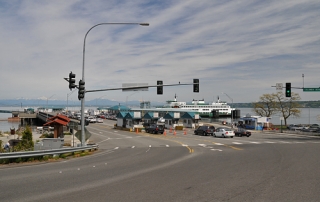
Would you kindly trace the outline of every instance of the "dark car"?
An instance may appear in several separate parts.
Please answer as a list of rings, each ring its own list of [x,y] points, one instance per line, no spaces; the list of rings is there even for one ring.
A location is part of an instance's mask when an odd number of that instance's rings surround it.
[[[247,136],[247,137],[251,136],[251,132],[247,130],[246,130],[243,128],[238,128],[238,129],[234,131],[236,137],[237,136],[242,137],[243,136]]]
[[[147,133],[156,134],[160,133],[163,134],[164,130],[164,125],[151,124],[150,126],[149,124],[149,126],[145,128],[145,130]]]
[[[215,127],[213,126],[199,126],[194,132],[195,135],[201,135],[205,136],[209,135],[213,135],[214,131],[215,131]]]

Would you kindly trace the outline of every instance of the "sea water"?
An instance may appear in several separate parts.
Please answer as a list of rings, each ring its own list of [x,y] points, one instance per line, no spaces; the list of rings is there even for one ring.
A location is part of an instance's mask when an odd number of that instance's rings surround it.
[[[300,108],[301,112],[300,117],[289,117],[287,120],[287,124],[320,124],[320,108]],[[0,131],[5,132],[10,131],[11,127],[12,128],[18,129],[19,127],[20,122],[11,122],[7,121],[7,118],[12,117],[12,113],[0,113]],[[252,110],[252,108],[238,108],[240,111],[240,117],[246,116],[248,114],[252,115],[256,115]],[[220,122],[225,121],[230,123],[231,122],[231,118],[229,116],[228,118],[210,119],[203,118],[202,120],[206,122]],[[281,123],[280,118],[280,114],[271,117],[271,123],[275,124],[276,125],[280,125]],[[18,111],[22,111],[25,109],[18,107],[0,107],[0,110]],[[73,107],[69,109],[75,111],[80,111],[80,107]],[[86,109],[88,108],[92,109],[96,109],[96,107],[86,107]],[[233,119],[232,121],[234,122],[240,120],[238,119]],[[37,107],[30,107],[32,108],[37,109]],[[284,124],[284,121],[282,121],[282,124]]]
[[[287,120],[287,125],[292,124],[301,124],[306,125],[315,124],[319,124],[320,126],[320,108],[300,108],[301,113],[299,117],[289,117]],[[238,121],[241,119],[237,118],[232,120],[231,119],[230,117],[226,118],[222,118],[214,119],[209,119],[203,118],[202,120],[206,122],[220,122],[225,121],[229,123]],[[238,108],[240,111],[240,117],[244,117],[248,114],[255,116],[256,114],[254,113],[252,108]],[[275,125],[281,125],[280,115],[278,113],[277,115],[273,115],[270,122]],[[284,125],[284,121],[282,121],[283,126]]]

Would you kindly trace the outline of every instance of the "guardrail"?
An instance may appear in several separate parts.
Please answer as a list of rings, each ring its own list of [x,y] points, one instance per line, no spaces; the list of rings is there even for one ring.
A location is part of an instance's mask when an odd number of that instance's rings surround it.
[[[30,157],[41,156],[50,155],[67,153],[81,151],[90,150],[94,149],[94,150],[98,149],[98,145],[92,145],[88,146],[81,147],[67,148],[58,149],[46,150],[34,151],[20,152],[16,152],[0,153],[0,159],[8,159],[26,157]]]

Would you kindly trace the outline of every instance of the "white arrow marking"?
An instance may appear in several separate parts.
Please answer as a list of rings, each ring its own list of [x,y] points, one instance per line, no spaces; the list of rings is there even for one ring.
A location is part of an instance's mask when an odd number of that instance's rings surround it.
[[[210,149],[213,151],[221,151],[223,150],[217,149]]]

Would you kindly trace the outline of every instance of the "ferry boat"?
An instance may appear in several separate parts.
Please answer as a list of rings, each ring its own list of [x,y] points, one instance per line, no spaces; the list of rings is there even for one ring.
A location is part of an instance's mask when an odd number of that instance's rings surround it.
[[[185,110],[190,110],[195,111],[199,113],[201,117],[213,117],[213,115],[212,111],[214,111],[219,114],[218,115],[224,117],[231,116],[232,112],[236,108],[232,108],[225,102],[221,102],[218,96],[218,102],[207,103],[203,100],[205,99],[199,100],[194,100],[193,98],[193,101],[189,103],[185,102],[178,102],[175,94],[175,96],[174,100],[172,100],[166,101],[166,105],[164,105],[164,108],[177,108]]]

